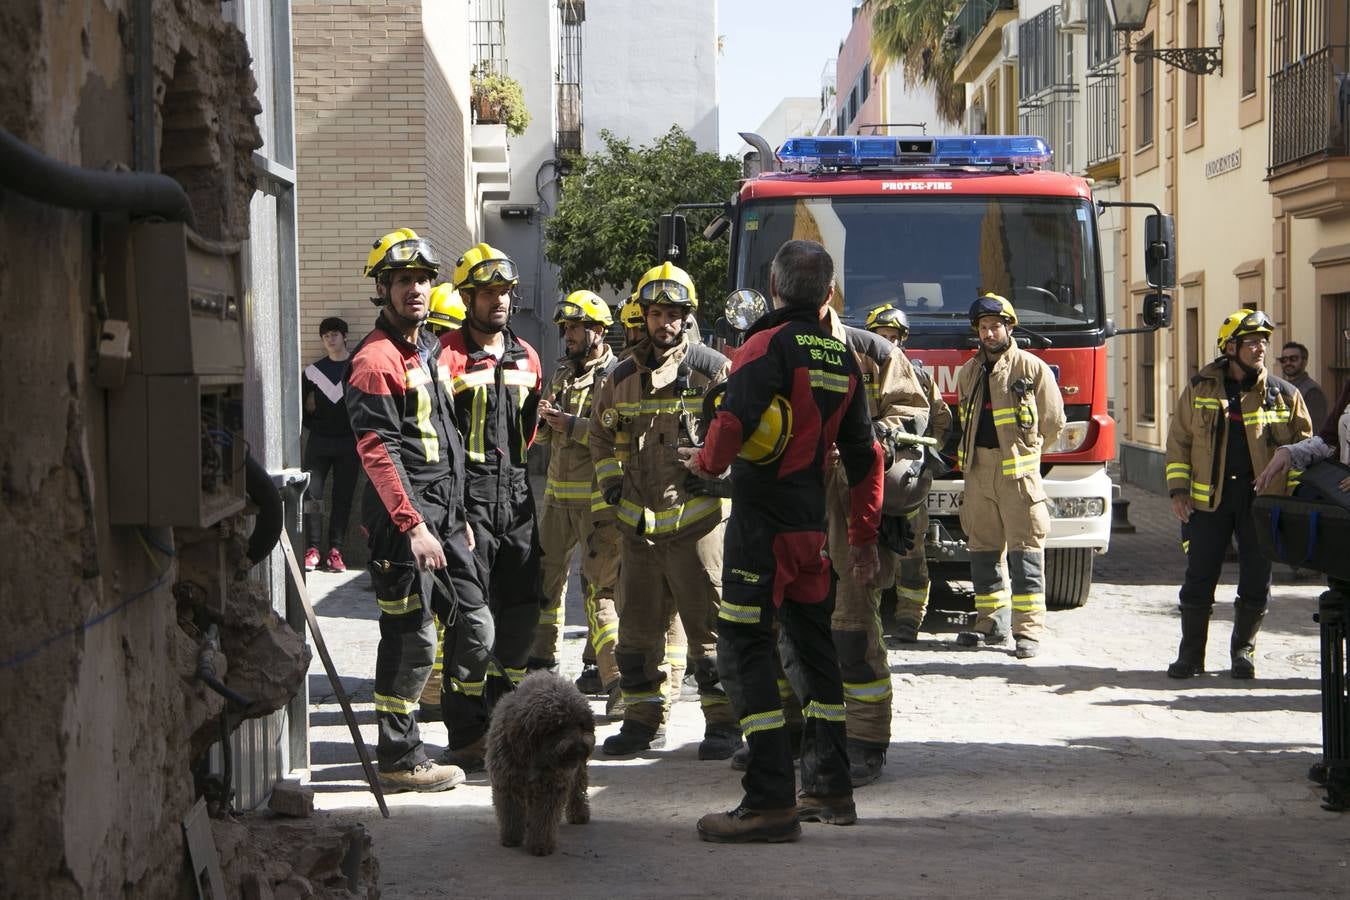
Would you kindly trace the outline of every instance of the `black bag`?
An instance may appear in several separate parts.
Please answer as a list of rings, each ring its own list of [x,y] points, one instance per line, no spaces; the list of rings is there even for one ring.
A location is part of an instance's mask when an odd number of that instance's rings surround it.
[[[1306,496],[1258,496],[1253,501],[1252,506],[1261,553],[1270,560],[1344,579],[1350,579],[1350,511],[1339,503],[1325,500],[1318,494],[1317,498]]]

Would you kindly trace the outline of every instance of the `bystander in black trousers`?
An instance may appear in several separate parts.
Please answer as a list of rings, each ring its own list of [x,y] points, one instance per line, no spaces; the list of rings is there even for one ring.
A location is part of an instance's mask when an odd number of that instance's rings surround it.
[[[311,432],[307,438],[302,459],[302,468],[311,474],[304,520],[305,546],[325,550],[336,547],[341,552],[347,529],[360,462],[354,436],[335,437]],[[332,488],[332,501],[329,518],[328,541],[326,545],[320,543],[322,536],[322,502],[329,473],[333,475]]]

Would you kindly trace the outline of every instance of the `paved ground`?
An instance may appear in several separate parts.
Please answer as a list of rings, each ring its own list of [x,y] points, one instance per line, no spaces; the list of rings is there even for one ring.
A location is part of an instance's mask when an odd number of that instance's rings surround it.
[[[860,823],[846,828],[808,824],[797,844],[741,847],[702,844],[693,830],[697,816],[738,802],[738,779],[725,763],[696,761],[702,729],[697,702],[677,703],[668,748],[626,761],[591,761],[592,824],[563,827],[559,855],[540,859],[498,846],[487,784],[480,774],[450,793],[390,797],[391,819],[382,820],[362,782],[354,751],[317,659],[311,676],[312,774],[320,807],[339,819],[363,822],[372,834],[387,897],[699,896],[1135,897],[1350,897],[1350,818],[1320,809],[1320,792],[1304,775],[1320,757],[1318,642],[1313,616],[1320,584],[1278,571],[1274,601],[1259,646],[1259,680],[1235,683],[1226,674],[1233,577],[1221,586],[1208,663],[1223,673],[1179,683],[1163,675],[1179,636],[1175,597],[1182,561],[1166,500],[1126,487],[1136,534],[1116,536],[1084,609],[1053,613],[1040,657],[1020,662],[1004,651],[960,649],[946,633],[890,655],[896,698],[889,762],[882,780],[857,792]],[[315,576],[312,584],[323,629],[357,705],[366,741],[376,741],[370,691],[377,631],[375,605],[361,573]],[[565,671],[579,671],[580,629],[567,628]],[[426,728],[429,743],[444,742],[443,726]],[[574,595],[567,621],[582,621]],[[601,739],[618,727],[607,723],[597,730]]]

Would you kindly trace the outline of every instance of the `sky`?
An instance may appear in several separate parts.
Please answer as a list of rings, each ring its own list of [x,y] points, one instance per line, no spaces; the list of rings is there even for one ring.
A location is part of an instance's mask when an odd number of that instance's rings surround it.
[[[718,0],[718,32],[723,38],[723,51],[719,63],[719,148],[722,155],[732,154],[743,144],[737,132],[755,129],[785,96],[819,96],[821,72],[826,62],[836,56],[839,45],[848,34],[856,0]]]

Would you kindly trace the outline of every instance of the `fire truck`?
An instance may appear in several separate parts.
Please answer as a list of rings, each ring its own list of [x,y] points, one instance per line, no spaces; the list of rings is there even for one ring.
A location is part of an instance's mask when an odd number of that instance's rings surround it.
[[[1144,248],[1150,282],[1157,290],[1143,306],[1144,328],[1118,329],[1106,316],[1097,222],[1100,210],[1085,179],[1045,169],[1051,154],[1042,138],[1029,136],[791,137],[774,153],[758,135],[743,134],[762,160],[705,235],[730,231],[729,289],[768,292],[770,263],[777,249],[789,239],[813,239],[828,248],[837,268],[835,307],[846,323],[861,326],[869,309],[888,302],[906,311],[912,329],[905,350],[915,365],[926,369],[954,410],[957,371],[975,352],[976,342],[967,317],[971,302],[987,290],[1008,298],[1019,313],[1014,339],[1047,362],[1058,380],[1068,420],[1063,434],[1042,456],[1042,474],[1053,521],[1046,552],[1046,600],[1050,608],[1073,608],[1087,602],[1095,554],[1105,553],[1110,543],[1113,487],[1105,467],[1115,454],[1115,424],[1107,410],[1107,346],[1111,336],[1170,325],[1170,300],[1160,289],[1172,286],[1175,270],[1171,218],[1157,214],[1146,219]],[[923,539],[933,564],[968,560],[957,512],[963,493],[962,475],[955,470],[934,480],[927,502],[931,525]],[[662,242],[677,229],[673,222],[662,222]]]

